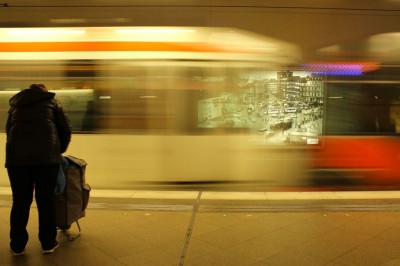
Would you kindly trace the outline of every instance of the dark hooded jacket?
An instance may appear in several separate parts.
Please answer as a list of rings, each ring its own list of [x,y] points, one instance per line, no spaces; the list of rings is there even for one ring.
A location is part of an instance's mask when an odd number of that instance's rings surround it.
[[[21,91],[14,96],[9,101],[10,107],[6,127],[7,138],[6,147],[6,167],[14,166],[39,165],[59,164],[61,161],[61,154],[66,151],[71,139],[71,129],[70,122],[59,103],[55,98],[55,93],[33,89],[29,88]]]

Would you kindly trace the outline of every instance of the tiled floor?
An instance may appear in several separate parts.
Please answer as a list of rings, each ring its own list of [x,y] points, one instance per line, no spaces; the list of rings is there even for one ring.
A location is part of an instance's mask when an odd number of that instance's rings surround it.
[[[194,265],[308,265],[400,265],[400,206],[397,192],[376,193],[358,194],[348,192],[334,197],[318,193],[310,194],[301,193],[296,196],[288,194],[244,194],[204,192],[130,192],[123,197],[114,192],[99,192],[93,191],[86,217],[80,220],[82,235],[71,242],[60,232],[58,237],[61,247],[52,255],[42,255],[37,236],[37,209],[32,207],[29,225],[30,239],[25,256],[13,257],[8,249],[8,241],[10,197],[4,192],[0,201],[0,265],[149,265]],[[76,233],[77,229],[73,224],[71,231]],[[335,201],[326,201],[327,197]]]

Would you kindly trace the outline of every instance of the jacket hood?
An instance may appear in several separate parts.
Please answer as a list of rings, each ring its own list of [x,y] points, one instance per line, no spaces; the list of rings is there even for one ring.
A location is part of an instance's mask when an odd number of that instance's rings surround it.
[[[31,105],[37,102],[47,99],[51,99],[55,97],[55,93],[49,92],[40,91],[32,89],[25,89],[14,95],[11,99],[10,97],[9,103],[11,107],[19,107]]]

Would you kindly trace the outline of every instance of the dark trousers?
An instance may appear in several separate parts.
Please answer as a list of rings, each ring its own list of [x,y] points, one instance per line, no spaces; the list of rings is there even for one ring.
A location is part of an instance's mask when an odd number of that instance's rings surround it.
[[[16,253],[24,250],[29,238],[29,235],[26,229],[29,218],[30,209],[33,198],[33,194],[35,190],[35,198],[39,216],[39,239],[43,249],[49,249],[53,247],[56,241],[57,232],[55,216],[54,195],[59,165],[43,165],[39,166],[26,166],[8,167],[7,169],[11,185],[13,201],[10,218],[10,240],[11,238],[10,246]]]

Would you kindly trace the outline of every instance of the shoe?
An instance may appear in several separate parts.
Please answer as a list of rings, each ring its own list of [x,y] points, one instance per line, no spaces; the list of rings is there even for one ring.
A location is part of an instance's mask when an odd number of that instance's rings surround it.
[[[23,249],[21,252],[16,252],[10,248],[10,252],[15,256],[19,256],[24,254],[25,253]]]
[[[56,242],[55,246],[50,249],[43,249],[43,254],[50,254],[54,252],[59,246],[58,242],[57,244]]]

